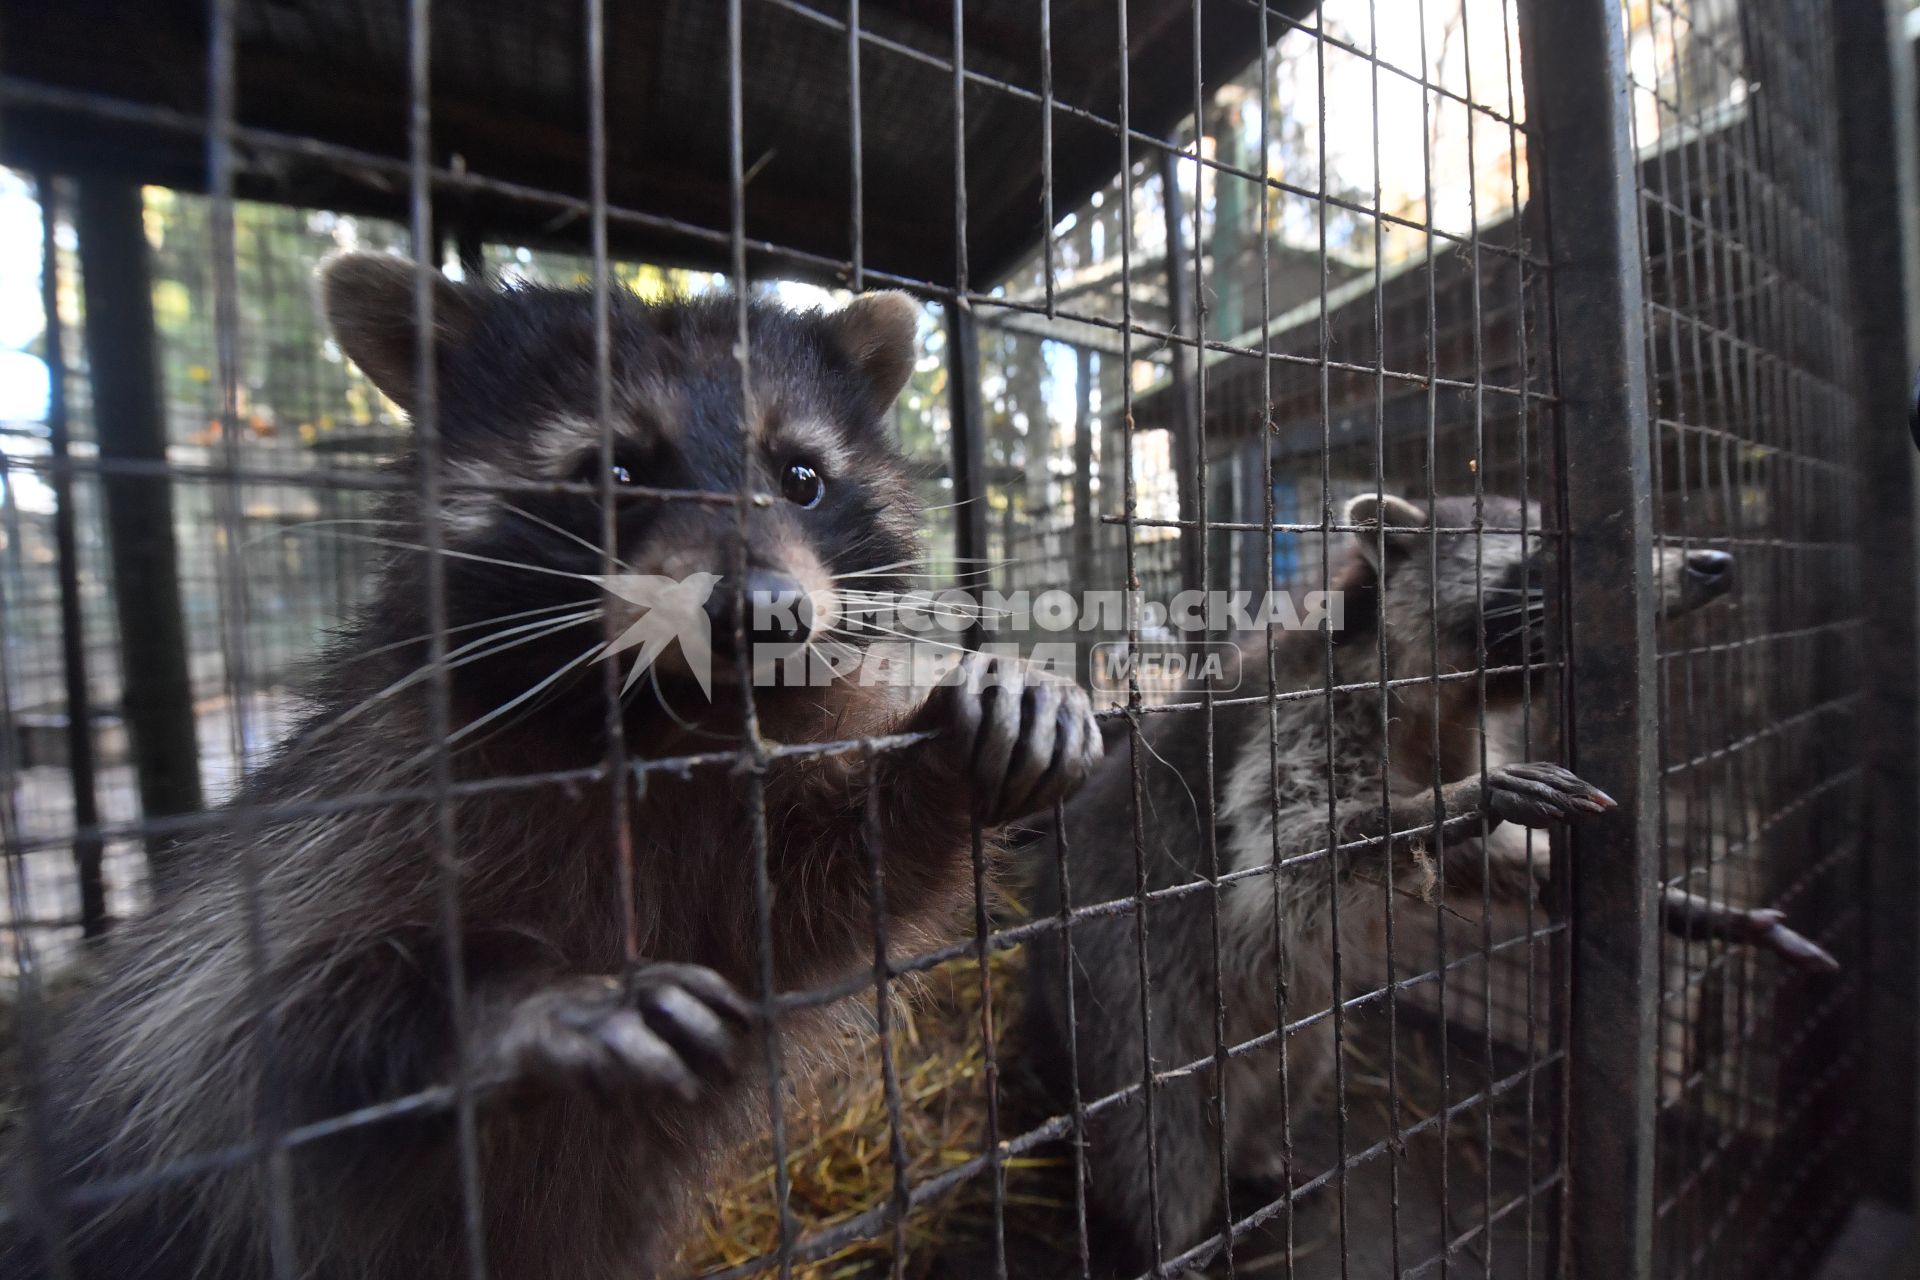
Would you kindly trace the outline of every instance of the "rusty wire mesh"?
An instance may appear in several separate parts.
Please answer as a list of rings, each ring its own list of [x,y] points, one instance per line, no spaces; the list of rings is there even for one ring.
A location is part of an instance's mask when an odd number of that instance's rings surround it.
[[[378,555],[349,539],[299,538],[298,526],[360,519],[404,480],[379,469],[408,429],[304,316],[311,265],[343,244],[404,251],[430,267],[581,285],[595,296],[598,417],[610,421],[608,290],[732,296],[749,380],[748,300],[838,301],[872,287],[904,287],[921,299],[920,362],[893,419],[928,501],[928,574],[977,592],[1333,589],[1380,530],[1345,519],[1353,498],[1466,499],[1464,524],[1405,529],[1437,567],[1444,538],[1564,563],[1563,498],[1595,461],[1557,427],[1551,228],[1537,214],[1520,6],[1512,0],[1206,2],[905,5],[759,0],[660,10],[663,57],[709,96],[694,134],[713,182],[702,197],[610,198],[631,143],[609,111],[608,37],[632,34],[590,0],[528,46],[568,69],[577,171],[547,185],[448,158],[429,86],[509,54],[435,25],[459,4],[418,0],[367,37],[404,81],[404,147],[308,136],[250,111],[234,77],[270,25],[245,0],[218,0],[205,33],[206,101],[189,110],[7,74],[6,106],[123,122],[207,149],[201,193],[145,192],[166,443],[160,459],[116,459],[92,419],[78,197],[55,162],[16,186],[44,214],[54,407],[6,438],[7,930],[18,1073],[33,1076],[48,989],[86,982],[87,944],[149,906],[148,862],[202,832],[385,805],[432,809],[449,958],[463,921],[454,818],[474,795],[522,794],[531,807],[592,787],[613,797],[605,857],[632,860],[628,815],[652,777],[732,777],[727,798],[752,815],[753,998],[770,1015],[837,1007],[850,1023],[837,1072],[797,1072],[777,1028],[754,1047],[773,1088],[755,1139],[725,1166],[676,1265],[690,1274],[1062,1275],[1101,1270],[1100,1163],[1139,1162],[1149,1183],[1152,1267],[1303,1276],[1562,1275],[1561,1225],[1580,1174],[1561,1139],[1582,1064],[1569,1059],[1565,849],[1508,825],[1352,879],[1332,801],[1415,799],[1509,761],[1561,759],[1583,687],[1564,659],[1571,628],[1607,626],[1553,607],[1515,665],[1453,635],[1402,636],[1374,596],[1351,597],[1380,660],[1345,684],[1330,631],[1314,679],[1268,683],[1265,645],[1245,647],[1245,684],[1201,691],[1097,667],[1089,648],[1163,643],[1139,617],[1076,635],[1075,677],[1095,683],[1129,817],[1131,893],[1090,895],[1066,879],[1074,811],[1036,820],[999,892],[978,830],[967,927],[920,955],[888,950],[817,989],[783,990],[775,974],[765,775],[780,760],[905,752],[911,734],[663,754],[617,733],[592,767],[473,779],[440,750],[426,786],[207,816],[159,811],[128,728],[132,642],[102,506],[115,478],[169,486],[197,784],[217,803],[295,724],[300,666],[352,611]],[[1739,561],[1738,603],[1661,621],[1658,678],[1662,884],[1736,907],[1778,906],[1851,969],[1861,758],[1853,742],[1863,580],[1830,44],[1820,5],[1783,0],[1626,5],[1658,546],[1728,551]],[[1851,1091],[1858,976],[1806,977],[1728,942],[1663,941],[1658,992],[1656,1275],[1800,1275],[1858,1194],[1844,1156],[1865,1112]],[[1182,994],[1217,1009],[1204,1045],[1157,1043],[1148,1006],[1088,1010],[1067,982],[1065,1043],[1036,1047],[1019,1025],[1047,948],[1125,937],[1147,988],[1149,938],[1194,929]],[[468,1266],[483,1275],[471,1081],[455,1079],[360,1112],[286,1120],[205,1164],[258,1162],[406,1112],[458,1114]],[[1231,838],[1271,804],[1296,723],[1377,754],[1312,763],[1324,837],[1248,862]],[[1289,1004],[1285,948],[1235,947],[1236,901],[1324,893],[1329,998]],[[949,184],[924,196],[952,260],[924,271],[866,221],[909,147],[941,155]],[[288,164],[388,190],[385,218],[256,201]],[[1139,1022],[1142,1056],[1108,1092],[1079,1035],[1088,1017]],[[770,195],[802,159],[847,175],[843,202],[811,221]],[[1064,19],[1111,73],[1090,99],[1056,94],[1055,40]],[[1243,1063],[1278,1072],[1278,1114],[1236,1131],[1223,1081]],[[1196,1107],[1206,1169],[1160,1167],[1153,1108]],[[431,394],[414,414],[423,503],[443,501]],[[832,114],[776,110],[791,65],[830,87]],[[1227,990],[1251,971],[1275,1002],[1267,1025],[1227,1018]],[[1127,77],[1151,74],[1179,106],[1143,132]],[[1194,808],[1185,827],[1146,802],[1154,771],[1177,775]],[[1264,793],[1231,793],[1215,756],[1272,759]],[[1201,725],[1202,754],[1171,763],[1154,750],[1154,724]],[[1118,1151],[1089,1136],[1133,1109],[1147,1115],[1145,1149]],[[50,1198],[125,1193],[48,1184],[9,1217],[46,1231]],[[1481,610],[1497,581],[1435,583],[1429,604]],[[1328,1083],[1294,1092],[1287,1077],[1332,1030]],[[1426,741],[1392,734],[1420,699],[1448,705]],[[445,581],[429,571],[434,661],[446,661]],[[1030,1059],[1062,1051],[1070,1097],[1038,1080]],[[648,494],[653,503],[751,504],[746,493]],[[352,42],[352,23],[313,0],[313,29]],[[1170,1205],[1199,1199],[1203,1229],[1179,1236]],[[426,705],[444,737],[453,729],[443,674]],[[87,724],[73,732],[76,654]],[[1148,867],[1172,840],[1179,874]],[[1008,183],[1039,205],[1009,215]],[[1011,217],[1031,235],[985,240]]]
[[[1848,890],[1861,873],[1857,818],[1863,801],[1857,721],[1864,618],[1854,361],[1850,351],[1833,62],[1814,52],[1834,45],[1829,15],[1819,9],[1770,3],[1653,5],[1632,15],[1633,111],[1645,255],[1659,538],[1673,546],[1727,549],[1741,562],[1739,609],[1693,618],[1666,630],[1661,652],[1663,882],[1734,906],[1780,905],[1844,962],[1846,975],[1814,982],[1722,944],[1669,941],[1661,964],[1658,1248],[1662,1275],[1801,1274],[1859,1191],[1841,1153],[1862,1119],[1849,1086],[1859,1047],[1862,952],[1850,949],[1859,921]]]

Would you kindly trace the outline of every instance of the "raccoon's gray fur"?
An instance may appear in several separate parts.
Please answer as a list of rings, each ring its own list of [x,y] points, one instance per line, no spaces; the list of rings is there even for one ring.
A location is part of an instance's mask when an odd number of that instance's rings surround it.
[[[1216,1004],[1225,1006],[1226,1045],[1241,1045],[1316,1013],[1319,1020],[1285,1037],[1286,1101],[1297,1124],[1335,1068],[1332,926],[1338,897],[1343,952],[1364,944],[1349,927],[1377,908],[1381,880],[1425,873],[1415,849],[1443,855],[1508,822],[1531,827],[1605,811],[1613,801],[1558,766],[1505,759],[1492,732],[1483,744],[1479,679],[1394,685],[1386,724],[1379,699],[1383,673],[1394,681],[1476,669],[1482,644],[1490,670],[1540,660],[1546,636],[1543,614],[1550,544],[1506,533],[1432,534],[1376,531],[1357,533],[1333,584],[1344,592],[1344,624],[1336,631],[1275,634],[1276,688],[1283,696],[1330,687],[1336,692],[1216,708],[1212,746],[1218,819],[1209,831],[1204,816],[1208,731],[1198,711],[1141,718],[1139,840],[1148,891],[1205,881],[1211,875],[1284,865],[1279,872],[1240,877],[1218,891],[1220,983],[1216,989],[1211,889],[1151,901],[1143,912],[1152,1070],[1193,1069],[1153,1092],[1158,1232],[1149,1187],[1146,1108],[1137,1089],[1149,1058],[1142,1043],[1139,938],[1132,912],[1076,922],[1069,959],[1055,934],[1035,946],[1026,999],[1026,1042],[1056,1107],[1069,1100],[1067,1036],[1076,1036],[1079,1096],[1086,1104],[1132,1086],[1133,1095],[1088,1117],[1089,1205],[1101,1273],[1139,1275],[1171,1259],[1223,1228],[1219,1143],[1225,1142],[1231,1182],[1260,1189],[1260,1200],[1231,1206],[1240,1217],[1293,1182],[1283,1160],[1281,1063],[1272,1040],[1226,1066],[1226,1134],[1215,1132]],[[1120,747],[1064,811],[1071,906],[1130,899],[1136,891],[1134,802],[1128,752]],[[1509,498],[1440,499],[1430,512],[1400,498],[1364,496],[1348,505],[1347,524],[1392,528],[1540,528],[1538,511]],[[1670,601],[1716,595],[1731,569],[1730,556],[1667,552],[1661,568]],[[1060,910],[1051,840],[1039,841],[1028,858],[1038,917]],[[1523,676],[1489,676],[1484,713],[1495,723],[1521,706]],[[1232,697],[1266,692],[1266,638],[1241,639],[1244,677]],[[1075,1007],[1070,1026],[1065,1001],[1069,980]],[[1446,818],[1435,842],[1436,809]]]
[[[52,1209],[74,1280],[236,1280],[285,1272],[305,1280],[427,1280],[469,1275],[457,1123],[444,1107],[420,1107],[299,1143],[280,1161],[255,1158],[259,1138],[445,1085],[454,1072],[454,1015],[439,822],[429,766],[436,745],[420,670],[427,628],[424,556],[396,550],[381,570],[368,608],[326,659],[313,713],[186,853],[150,917],[116,932],[103,957],[104,976],[56,1036],[35,1164],[57,1183]],[[480,1085],[472,1144],[487,1272],[504,1280],[633,1280],[659,1264],[706,1169],[766,1114],[754,1009],[736,993],[760,985],[754,818],[733,768],[657,774],[633,793],[623,852],[606,782],[460,792],[449,802],[470,1065]],[[904,751],[774,758],[764,780],[774,982],[785,991],[857,973],[873,962],[872,866],[882,868],[889,938],[903,950],[945,935],[972,880],[970,811],[991,825],[1052,801],[1092,767],[1101,746],[1083,693],[975,658],[961,683],[916,700],[855,683],[760,691],[761,731],[773,742],[824,743],[907,729],[936,735]],[[882,422],[913,361],[914,311],[902,295],[872,295],[831,316],[752,306],[753,394],[744,415],[731,300],[647,306],[620,292],[610,300],[617,484],[787,494],[745,516],[749,570],[823,590],[910,557],[921,511]],[[435,276],[440,438],[449,482],[599,477],[593,308],[587,292],[454,286]],[[450,620],[495,618],[599,572],[600,500],[584,487],[543,497],[453,493],[446,516]],[[593,664],[451,758],[456,782],[586,768],[606,757],[602,668]],[[414,405],[413,267],[353,254],[325,269],[322,298],[340,346],[405,408]],[[618,550],[637,574],[729,573],[740,515],[727,505],[621,503]],[[632,700],[624,728],[629,751],[646,758],[728,750],[740,743],[737,685],[701,706],[661,658],[661,697]],[[599,636],[596,623],[535,659],[524,648],[450,671],[453,723],[466,725]],[[0,1274],[52,1274],[54,1241],[0,1238]],[[820,1014],[782,1019],[788,1066],[802,1071],[823,1045]],[[402,500],[383,533],[397,545],[419,542],[419,510]]]

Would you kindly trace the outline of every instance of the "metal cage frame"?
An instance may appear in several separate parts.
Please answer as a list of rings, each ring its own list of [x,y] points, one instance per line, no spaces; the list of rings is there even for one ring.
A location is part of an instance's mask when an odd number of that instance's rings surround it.
[[[1389,450],[1406,449],[1435,497],[1442,414],[1463,441],[1476,500],[1509,431],[1518,451],[1501,477],[1547,497],[1544,528],[1420,531],[1516,534],[1553,549],[1563,581],[1541,723],[1558,719],[1558,759],[1606,785],[1620,812],[1553,839],[1544,915],[1496,945],[1491,896],[1464,955],[1442,911],[1379,893],[1385,967],[1372,989],[1286,1016],[1277,1040],[1332,1023],[1338,1122],[1334,1160],[1246,1213],[1219,1145],[1222,1221],[1199,1243],[1156,1242],[1157,1274],[1221,1264],[1261,1232],[1283,1231],[1292,1276],[1295,1210],[1317,1191],[1336,1199],[1341,1275],[1348,1270],[1350,1177],[1383,1160],[1391,1183],[1394,1274],[1803,1275],[1859,1200],[1912,1198],[1917,875],[1907,847],[1920,820],[1913,472],[1902,422],[1910,345],[1902,231],[1912,103],[1885,6],[1876,0],[1654,0],[1643,30],[1722,65],[1720,71],[1635,60],[1620,0],[1512,0],[1496,10],[1515,30],[1497,98],[1450,82],[1382,56],[1373,4],[1365,41],[1291,0],[1117,0],[1105,6],[1111,75],[1098,102],[1057,92],[1060,0],[1031,5],[1034,81],[1006,50],[1005,6],[952,0],[942,47],[908,38],[883,0],[726,0],[715,8],[725,129],[722,219],[619,203],[607,36],[628,19],[596,0],[578,6],[581,192],[488,173],[445,149],[434,88],[450,0],[408,0],[399,146],[330,137],[307,116],[247,118],[258,38],[239,0],[205,5],[203,106],[101,90],[54,20],[9,3],[0,81],[4,158],[37,174],[44,206],[48,453],[4,461],[54,489],[53,569],[71,815],[57,830],[25,832],[14,800],[2,805],[28,1171],[4,1220],[43,1236],[59,1269],[62,1199],[117,1190],[64,1187],[35,1155],[34,1088],[48,1033],[37,930],[113,931],[103,850],[135,841],[155,854],[216,824],[244,829],[290,811],[197,813],[199,779],[142,772],[139,817],[101,803],[87,600],[99,550],[76,535],[76,488],[105,486],[120,527],[176,528],[168,485],[205,484],[218,530],[222,670],[237,758],[254,742],[244,488],[278,483],[376,494],[408,482],[350,467],[315,474],[258,462],[245,428],[235,204],[295,172],[336,181],[320,198],[401,217],[414,259],[438,267],[451,234],[469,265],[498,228],[552,227],[588,257],[603,456],[613,461],[610,304],[619,253],[714,265],[734,290],[742,384],[753,378],[747,311],[756,282],[778,275],[905,290],[942,308],[955,563],[991,564],[1012,535],[995,529],[983,334],[1051,342],[1074,357],[1077,424],[1061,487],[1077,523],[1048,544],[1079,579],[1106,541],[1117,586],[1159,579],[1202,589],[1272,569],[1278,535],[1320,547],[1319,586],[1333,587],[1332,539],[1375,532],[1335,516],[1335,447],[1371,450],[1370,488],[1388,493]],[[1345,850],[1329,815],[1326,847],[1229,870],[1211,841],[1190,884],[1150,887],[1141,832],[1143,724],[1171,714],[1204,719],[1208,754],[1197,806],[1217,823],[1213,717],[1238,705],[1371,694],[1385,727],[1397,683],[1479,682],[1486,733],[1484,635],[1475,671],[1168,705],[1136,678],[1102,714],[1130,742],[1137,890],[1125,900],[1074,904],[1058,846],[1059,914],[1011,921],[995,911],[986,834],[974,822],[972,933],[904,961],[891,953],[875,856],[873,963],[820,990],[780,990],[774,972],[765,777],[783,759],[900,753],[924,734],[787,744],[763,738],[747,684],[741,748],[660,758],[629,751],[609,665],[608,759],[590,769],[461,781],[451,764],[443,529],[426,521],[437,753],[427,788],[312,801],[311,814],[404,803],[433,806],[452,1000],[464,1009],[456,808],[469,795],[606,787],[627,885],[635,874],[627,814],[651,776],[731,768],[753,823],[754,901],[776,1246],[708,1276],[787,1275],[856,1241],[881,1242],[891,1274],[906,1275],[909,1217],[966,1184],[988,1189],[993,1274],[1021,1274],[1007,1241],[1010,1169],[1064,1143],[1074,1175],[1060,1230],[1089,1275],[1088,1119],[1139,1102],[1152,1187],[1155,1098],[1261,1047],[1229,1041],[1223,996],[1207,1057],[1170,1063],[1147,1051],[1135,1084],[1022,1127],[1003,1107],[994,958],[1115,916],[1133,919],[1144,988],[1149,904],[1209,901],[1218,992],[1222,893]],[[73,449],[74,326],[63,327],[57,203],[82,225],[91,324],[119,322],[109,278],[148,283],[127,184],[62,195],[69,174],[139,179],[142,154],[156,178],[209,196],[218,446],[201,469],[170,460],[150,367],[91,366],[96,449]],[[868,1006],[889,1119],[891,1191],[864,1212],[818,1227],[793,1211],[781,1016],[838,1002]],[[987,1102],[979,1152],[917,1184],[907,1177],[894,1041],[897,988],[945,962],[976,963]],[[766,64],[749,60],[750,25],[772,13],[837,46],[840,64],[802,68],[847,120],[839,250],[815,224],[762,222],[753,181],[772,153],[747,116]],[[946,264],[904,250],[872,178],[900,140],[862,109],[885,61],[944,85],[953,217]],[[1849,971],[1822,988],[1762,984],[1732,950],[1662,942],[1663,889],[1746,905],[1760,892],[1796,904]],[[140,725],[151,760],[197,758],[171,544],[113,550],[123,613],[167,623],[120,697],[161,707]],[[249,1146],[205,1154],[193,1168],[258,1162],[284,1193],[290,1149],[404,1113],[450,1110],[457,1119],[471,1275],[486,1275],[474,1134],[480,1099],[460,1031],[459,1069],[446,1085],[320,1122],[271,1121]],[[1421,987],[1435,993],[1441,1103],[1416,1122],[1403,1117],[1398,1047],[1388,1051],[1389,1131],[1373,1143],[1348,1130],[1347,1021],[1383,1015],[1392,1045]],[[1770,589],[1760,623],[1678,643],[1664,639],[1656,552],[1699,545],[1749,548]],[[1030,211],[989,204],[984,221],[1029,231],[1040,287],[1005,288],[1017,258],[968,227],[983,145],[968,116],[1013,109],[1038,115]],[[1327,180],[1328,57],[1363,66],[1372,86],[1374,189],[1355,198]],[[1273,168],[1275,48],[1291,35],[1316,58],[1318,181]],[[1382,79],[1420,95],[1428,186],[1419,212],[1388,211],[1380,191]],[[1257,329],[1220,331],[1219,192],[1259,208]],[[1114,296],[1061,284],[1063,218],[1117,178]],[[1454,1227],[1451,1135],[1472,1128],[1490,1153],[1499,1108],[1524,1118],[1524,1186],[1497,1204],[1491,1154]],[[1317,222],[1317,274],[1289,325],[1276,325],[1271,219],[1291,201]],[[1457,110],[1470,163],[1464,234],[1434,215],[1432,119]],[[1439,1236],[1429,1249],[1400,1238],[1408,1141],[1439,1140]],[[1215,90],[1245,74],[1260,101],[1248,159],[1202,146]],[[1525,968],[1523,1066],[1496,1072],[1493,973],[1498,954]],[[444,506],[432,337],[418,355],[419,501]],[[70,857],[79,918],[35,914],[27,857]],[[1488,135],[1506,150],[1505,220],[1481,218],[1471,158]],[[1138,441],[1164,430],[1173,513],[1142,514]],[[1329,219],[1364,225],[1373,260],[1336,280]],[[1156,181],[1164,242],[1144,271],[1135,191]],[[23,766],[13,664],[0,717],[10,796]],[[1395,922],[1432,916],[1437,958],[1395,956]],[[1449,985],[1478,986],[1483,1035],[1448,1029]],[[284,1195],[269,1229],[277,1277],[300,1275]],[[1690,96],[1709,73],[1743,85],[1737,120]],[[34,598],[17,553],[0,602],[10,634]],[[1111,153],[1054,189],[1067,135]],[[1708,1001],[1732,1002],[1733,1045],[1703,1048]],[[742,492],[648,492],[650,499],[749,510]],[[1383,269],[1385,235],[1417,240],[1404,280]],[[605,573],[616,570],[613,481],[603,478]],[[1281,511],[1275,483],[1291,474],[1316,511]],[[1497,1269],[1492,1241],[1509,1218],[1526,1238]],[[434,295],[423,277],[414,302],[419,333],[434,334]],[[1440,261],[1466,279],[1457,331]],[[1335,892],[1332,972],[1359,964],[1343,943]],[[86,335],[124,352],[152,343],[135,331]],[[1695,1121],[1724,1107],[1740,1118],[1717,1136]],[[7,479],[8,547],[25,536]],[[144,553],[159,567],[136,585],[124,568]],[[1386,354],[1404,314],[1415,344]],[[1059,456],[1026,438],[1028,468]],[[253,922],[256,968],[273,941]]]

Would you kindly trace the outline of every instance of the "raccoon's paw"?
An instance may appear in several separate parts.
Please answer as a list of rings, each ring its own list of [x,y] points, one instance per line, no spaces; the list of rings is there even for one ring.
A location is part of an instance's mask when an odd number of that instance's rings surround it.
[[[977,816],[990,827],[1044,811],[1080,786],[1104,755],[1101,735],[1086,693],[1070,682],[1048,674],[1020,660],[997,655],[970,653],[964,657],[954,677],[933,692],[923,724],[944,731],[936,749],[945,751],[956,772],[971,782]]]
[[[624,976],[582,977],[557,984],[523,1000],[512,1012],[498,1047],[500,1065],[512,1079],[587,1090],[610,1099],[650,1090],[666,1089],[691,1102],[704,1088],[728,1082],[736,1075],[737,1041],[756,1019],[754,1010],[727,981],[709,969],[690,965],[649,963],[637,965]]]
[[[1537,762],[1502,765],[1489,771],[1485,784],[1484,803],[1491,816],[1527,827],[1535,828],[1604,813],[1617,805],[1611,797],[1560,766]]]
[[[1756,908],[1741,912],[1740,940],[1754,947],[1770,951],[1800,971],[1808,973],[1837,973],[1842,966],[1836,958],[1817,943],[1788,926],[1784,912],[1773,908]]]

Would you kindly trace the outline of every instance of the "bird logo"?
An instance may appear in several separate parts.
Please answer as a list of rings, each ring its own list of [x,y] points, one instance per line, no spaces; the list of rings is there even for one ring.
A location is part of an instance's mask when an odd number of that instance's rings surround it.
[[[608,642],[598,657],[609,658],[633,648],[638,650],[622,687],[623,694],[629,690],[671,644],[677,641],[688,669],[710,700],[712,659],[711,620],[705,606],[722,575],[698,571],[681,580],[656,574],[597,575],[594,580],[612,595],[636,607],[640,612],[635,621],[621,634]]]

